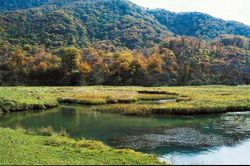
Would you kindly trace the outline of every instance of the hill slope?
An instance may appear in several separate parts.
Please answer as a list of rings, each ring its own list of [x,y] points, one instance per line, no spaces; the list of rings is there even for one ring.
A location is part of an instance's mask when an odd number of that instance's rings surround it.
[[[240,35],[250,38],[250,27],[241,23],[219,19],[213,17],[206,14],[198,13],[175,13],[164,10],[147,10],[134,4],[127,0],[41,0],[29,0],[25,1],[19,0],[1,0],[3,1],[0,5],[0,24],[1,40],[7,40],[12,44],[35,44],[44,45],[49,48],[73,45],[79,47],[85,47],[97,42],[102,41],[116,46],[127,47],[131,49],[143,47],[148,48],[159,42],[164,37],[171,36],[171,34],[191,36],[193,37],[214,38],[223,34]]]
[[[78,0],[24,0],[1,0],[0,8],[0,12],[4,12],[18,10],[26,9],[30,8],[39,7],[45,5],[62,5],[71,2],[76,1]]]
[[[248,37],[250,37],[250,26],[244,25],[244,24],[233,21],[225,21],[221,19],[216,18],[206,14],[196,12],[184,13],[176,13],[161,9],[162,10],[149,10],[148,12],[154,16],[162,25],[166,26],[169,30],[178,35],[183,35],[197,37],[210,38],[214,38],[219,36],[223,34],[240,35]]]
[[[2,37],[11,43],[32,44],[36,43],[43,44],[47,47],[53,47],[68,46],[72,45],[80,47],[85,47],[92,43],[105,40],[110,41],[117,46],[125,46],[132,49],[138,47],[151,46],[161,38],[170,34],[166,29],[162,26],[150,15],[142,8],[133,4],[128,1],[118,0],[102,0],[90,1],[80,1],[69,3],[61,3],[61,5],[43,6],[42,7],[3,13],[0,16],[0,30],[2,33]],[[58,4],[56,0],[54,3]]]
[[[116,85],[190,85],[213,84],[250,84],[250,53],[249,26],[233,22],[228,22],[200,13],[172,13],[165,10],[148,10],[125,0],[28,0],[22,3],[18,0],[1,0],[0,7],[3,12],[0,12],[0,84],[59,85],[91,85],[95,84]]]

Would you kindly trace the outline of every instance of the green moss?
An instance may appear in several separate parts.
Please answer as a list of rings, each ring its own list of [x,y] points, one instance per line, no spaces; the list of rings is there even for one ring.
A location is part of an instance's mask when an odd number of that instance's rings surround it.
[[[132,164],[141,165],[149,164],[153,165],[158,164],[162,164],[155,158],[157,157],[151,155],[147,155],[130,150],[125,149],[121,150],[114,149],[103,144],[103,143],[91,140],[76,140],[65,137],[61,137],[56,135],[50,136],[42,136],[25,134],[22,130],[16,130],[0,128],[0,165],[26,164],[61,164],[65,165],[70,164],[84,164],[88,165],[105,164],[112,165],[123,164]]]

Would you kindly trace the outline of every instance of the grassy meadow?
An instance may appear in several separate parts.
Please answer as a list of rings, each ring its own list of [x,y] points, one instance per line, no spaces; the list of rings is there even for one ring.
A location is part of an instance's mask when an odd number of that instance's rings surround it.
[[[199,86],[177,87],[121,87],[99,86],[90,86],[88,87],[0,87],[0,113],[4,113],[20,111],[47,109],[64,104],[91,105],[91,110],[101,112],[135,116],[186,115],[204,114],[230,112],[241,111],[250,111],[250,86]],[[50,128],[44,128],[34,131],[28,131],[24,129],[18,129],[14,130],[6,128],[0,128],[0,164],[73,164],[89,164],[93,165],[100,164],[134,164],[138,165],[153,164],[163,164],[154,156],[136,152],[131,150],[120,150],[109,147],[98,141],[88,140],[83,139],[77,140],[69,138],[65,132],[56,133]]]
[[[137,165],[154,165],[161,164],[155,156],[145,154],[126,149],[114,149],[100,142],[91,140],[76,140],[59,134],[51,133],[51,129],[47,129],[45,128],[40,130],[40,133],[34,133],[31,131],[27,131],[23,129],[18,129],[14,130],[6,128],[0,128],[0,165],[20,165],[24,164],[25,165],[29,164],[34,165],[45,165],[49,164],[56,165],[70,165],[74,164],[95,165],[99,164],[116,165],[126,165],[130,164]]]
[[[33,109],[44,109],[58,106],[61,104],[72,104],[93,105],[92,110],[97,111],[111,113],[117,113],[127,115],[145,116],[154,115],[167,115],[171,114],[178,115],[203,114],[229,112],[242,111],[250,111],[250,86],[199,86],[177,87],[121,87],[99,86],[90,86],[88,87],[0,87],[0,112],[6,112],[21,111]],[[165,100],[169,99],[177,102],[161,102],[157,103],[151,101]]]

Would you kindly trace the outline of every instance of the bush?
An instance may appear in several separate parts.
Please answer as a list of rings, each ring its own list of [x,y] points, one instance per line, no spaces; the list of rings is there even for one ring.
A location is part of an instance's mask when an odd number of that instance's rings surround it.
[[[69,137],[70,136],[69,133],[67,133],[65,129],[62,128],[59,133],[60,136],[65,137]]]
[[[38,128],[36,132],[38,135],[47,136],[52,136],[54,133],[54,131],[52,127],[41,127],[43,128]]]

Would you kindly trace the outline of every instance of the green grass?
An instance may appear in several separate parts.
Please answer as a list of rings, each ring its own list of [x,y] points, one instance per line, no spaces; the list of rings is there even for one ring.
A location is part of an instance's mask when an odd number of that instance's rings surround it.
[[[175,114],[179,115],[200,114],[218,113],[240,111],[250,111],[250,86],[204,86],[170,87],[154,87],[150,88],[142,87],[121,87],[99,86],[90,86],[88,87],[0,87],[0,112],[21,111],[29,109],[42,109],[64,103],[73,104],[94,105],[98,105],[93,108],[93,110],[104,112],[117,113],[128,115],[146,116],[160,114]],[[164,99],[176,99],[177,102],[162,103],[156,104],[137,104],[138,101],[147,100],[161,100]]]
[[[51,88],[35,87],[0,87],[0,111],[4,112],[21,111],[33,109],[41,109],[52,108],[58,106],[58,104],[56,100],[55,100],[59,94],[51,93],[53,92]]]
[[[169,115],[187,115],[204,114],[219,113],[241,111],[250,111],[250,86],[200,86],[178,87],[154,87],[150,88],[142,87],[119,87],[97,86],[91,87],[0,87],[0,112],[24,111],[31,109],[44,109],[56,106],[64,103],[73,104],[94,105],[90,108],[94,111],[127,115],[140,116]],[[45,136],[39,136],[26,131],[6,129],[0,128],[0,164],[159,164],[159,162],[155,157],[135,152],[131,150],[119,150],[113,149],[99,142],[88,140],[76,140],[55,135],[51,128],[41,128],[35,132]],[[141,103],[137,101],[146,100],[161,100],[163,99],[176,99],[176,102],[160,103],[157,104],[149,102]],[[61,135],[68,135],[63,130]]]
[[[0,165],[29,164],[60,164],[64,165],[71,164],[80,164],[93,165],[100,164],[117,165],[132,164],[143,165],[150,164],[154,165],[157,164],[161,164],[155,156],[149,155],[144,154],[130,150],[125,149],[121,150],[114,149],[103,144],[103,143],[91,140],[77,140],[66,137],[59,136],[55,134],[51,136],[43,136],[26,134],[25,130],[14,130],[6,128],[0,128]]]

